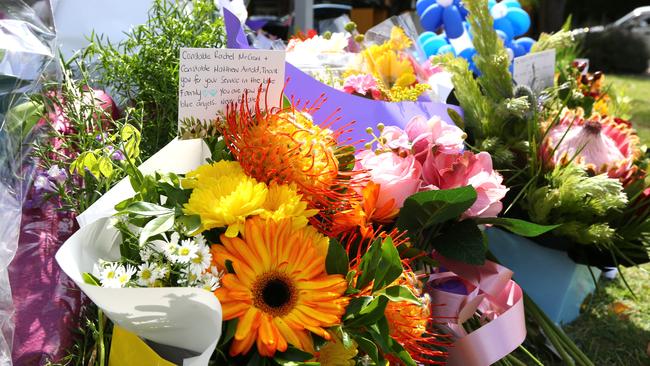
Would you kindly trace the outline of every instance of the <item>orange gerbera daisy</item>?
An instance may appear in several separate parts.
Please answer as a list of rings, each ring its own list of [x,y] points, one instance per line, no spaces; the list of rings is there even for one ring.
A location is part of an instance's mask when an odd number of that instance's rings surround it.
[[[246,95],[242,98],[241,103],[228,105],[226,112],[226,121],[222,128],[222,132],[228,147],[248,175],[260,181],[268,184],[272,181],[282,184],[295,184],[305,200],[310,203],[310,208],[330,208],[334,205],[348,201],[354,194],[349,188],[351,174],[339,172],[339,155],[344,153],[344,149],[339,149],[337,139],[342,134],[342,130],[334,131],[314,123],[311,115],[324,101],[320,100],[310,107],[299,110],[292,107],[283,109],[275,107],[262,111],[260,107],[262,87],[258,91],[254,113],[249,108]]]
[[[348,301],[343,295],[347,288],[347,282],[342,275],[327,275],[325,268],[325,260],[313,231],[309,227],[295,228],[290,219],[276,221],[256,217],[246,220],[244,232],[241,237],[230,238],[221,235],[222,245],[212,245],[213,259],[219,269],[225,270],[227,260],[232,266],[234,273],[225,274],[221,281],[221,287],[214,292],[221,302],[224,320],[239,319],[230,352],[231,356],[247,354],[255,342],[260,356],[272,357],[276,351],[286,351],[288,344],[307,352],[313,353],[314,349],[310,331],[327,340],[332,336],[324,329],[340,324]]]

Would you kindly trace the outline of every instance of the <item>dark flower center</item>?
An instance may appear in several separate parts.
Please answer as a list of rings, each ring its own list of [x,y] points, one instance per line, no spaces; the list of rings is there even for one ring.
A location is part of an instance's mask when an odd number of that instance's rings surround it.
[[[586,131],[592,134],[599,134],[602,128],[602,124],[600,122],[596,121],[587,121],[584,126],[585,131]]]
[[[253,286],[253,305],[264,312],[274,316],[282,316],[288,314],[294,307],[297,301],[297,291],[291,279],[285,273],[279,272],[267,272],[257,278]]]
[[[291,298],[291,293],[288,284],[283,281],[279,279],[275,279],[268,281],[262,291],[262,297],[264,302],[269,306],[273,308],[279,308],[288,303]]]

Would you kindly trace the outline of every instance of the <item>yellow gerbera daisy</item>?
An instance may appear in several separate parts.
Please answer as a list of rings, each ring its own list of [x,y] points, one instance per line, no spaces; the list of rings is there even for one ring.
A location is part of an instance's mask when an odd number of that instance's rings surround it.
[[[185,183],[194,187],[188,202],[184,207],[185,214],[200,216],[202,230],[207,230],[219,227],[227,227],[226,236],[235,237],[243,227],[244,222],[247,217],[264,213],[263,205],[267,197],[268,189],[264,183],[260,183],[245,174],[237,162],[221,161],[208,166],[204,166],[188,174],[189,178]]]
[[[226,260],[231,263],[234,273],[228,273],[221,279],[221,287],[214,292],[221,302],[224,320],[239,319],[230,352],[231,356],[248,353],[255,343],[260,356],[271,357],[278,351],[285,351],[289,344],[306,352],[315,353],[310,331],[328,340],[332,338],[325,328],[340,324],[349,299],[343,295],[348,285],[342,275],[328,275],[325,270],[325,257],[318,254],[305,228],[294,229],[290,220],[273,221],[255,217],[246,220],[244,231],[241,238],[221,237],[222,245],[212,245],[213,259],[219,269],[226,270]]]

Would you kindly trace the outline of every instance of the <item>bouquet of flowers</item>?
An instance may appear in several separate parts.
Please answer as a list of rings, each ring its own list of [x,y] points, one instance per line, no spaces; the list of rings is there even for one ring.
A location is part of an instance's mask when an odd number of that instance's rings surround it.
[[[158,288],[175,293],[173,287],[197,288],[213,292],[223,308],[223,335],[216,346],[222,363],[278,363],[315,361],[324,364],[388,361],[407,365],[444,363],[451,341],[463,337],[444,330],[425,288],[434,261],[431,249],[453,260],[483,265],[486,255],[479,223],[498,224],[523,235],[537,235],[551,228],[498,217],[507,188],[502,183],[502,177],[492,169],[490,154],[464,151],[464,131],[437,118],[415,117],[405,129],[377,124],[377,134],[369,128],[372,140],[360,150],[340,143],[343,130],[331,130],[312,121],[313,109],[298,106],[272,107],[261,105],[261,86],[255,107],[248,107],[246,95],[214,122],[218,136],[206,139],[209,160],[183,174],[161,171],[147,176],[128,164],[127,170],[133,191],[117,204],[109,229],[92,229],[91,235],[112,230],[120,236],[75,237],[62,248],[62,259],[82,239],[94,243],[88,248],[112,248],[109,252],[91,249],[96,258],[93,267],[60,262],[90,295],[98,286],[109,289]],[[115,314],[110,300],[103,298],[96,302],[119,325],[153,341],[174,346],[183,346],[130,321],[130,315]]]
[[[287,61],[332,87],[348,93],[372,99],[394,102],[407,101],[416,101],[421,96],[426,95],[431,88],[428,83],[430,76],[439,71],[426,62],[412,35],[414,26],[408,17],[393,17],[372,28],[364,35],[357,33],[355,24],[351,22],[345,25],[345,32],[328,32],[322,35],[314,34],[293,38],[289,42],[287,48]]]

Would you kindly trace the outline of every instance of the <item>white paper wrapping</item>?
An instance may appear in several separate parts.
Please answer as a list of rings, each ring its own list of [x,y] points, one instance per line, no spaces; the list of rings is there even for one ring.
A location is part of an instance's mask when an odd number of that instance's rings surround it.
[[[206,366],[216,346],[221,333],[222,314],[220,303],[214,294],[206,290],[195,288],[122,288],[118,289],[98,287],[84,283],[81,275],[86,272],[92,273],[95,265],[99,259],[115,261],[120,259],[119,245],[120,241],[119,232],[110,223],[115,204],[135,194],[128,180],[124,179],[98,200],[87,210],[78,217],[81,229],[68,239],[56,254],[56,259],[62,269],[79,287],[113,322],[145,339],[161,344],[197,352],[199,356],[185,359],[183,365],[188,366]],[[164,172],[185,173],[205,163],[205,159],[210,156],[209,148],[201,139],[181,140],[175,139],[139,167],[143,173]]]

